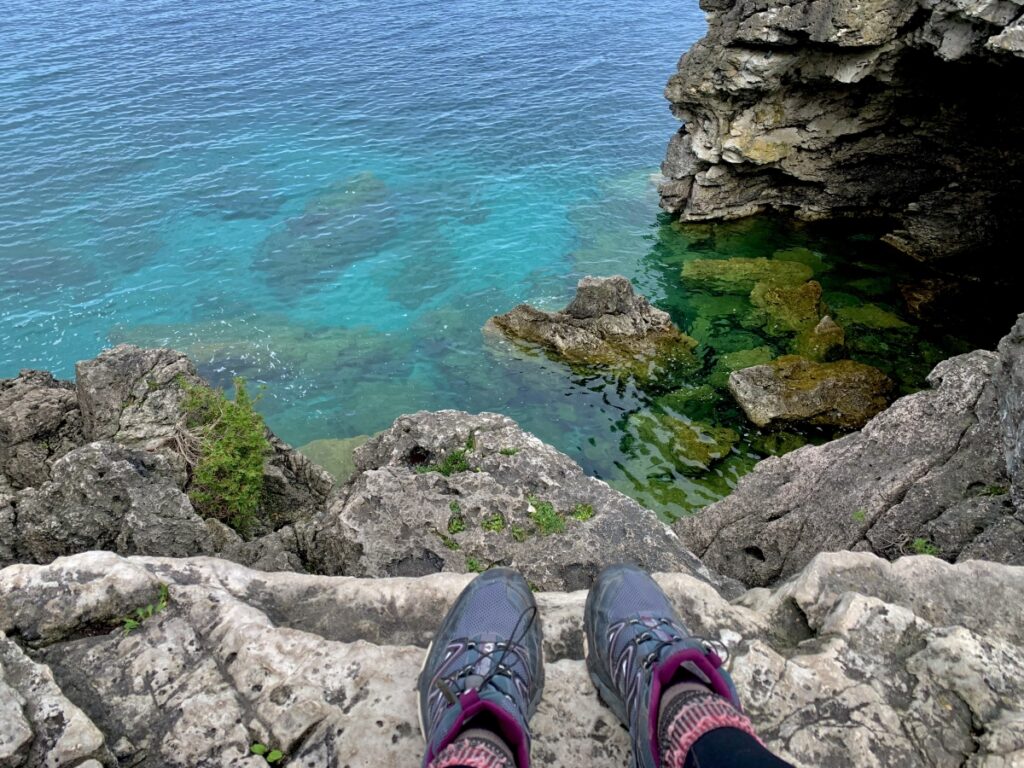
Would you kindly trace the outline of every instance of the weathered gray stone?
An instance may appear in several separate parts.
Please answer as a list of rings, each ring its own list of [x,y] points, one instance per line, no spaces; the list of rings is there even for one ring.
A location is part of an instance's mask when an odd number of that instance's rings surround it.
[[[979,250],[996,255],[1016,247],[1016,223],[1024,212],[1017,187],[1024,176],[1024,156],[1019,150],[1024,132],[1024,97],[1009,86],[1024,74],[1024,28],[1020,4],[1006,0],[871,0],[867,3],[850,0],[702,0],[708,21],[708,34],[683,56],[665,91],[674,113],[684,124],[670,142],[663,165],[662,206],[689,221],[736,218],[776,210],[810,221],[830,217],[876,217],[896,224],[884,240],[917,259],[961,258],[959,268],[976,269]],[[992,85],[1000,94],[997,108],[980,83]]]
[[[13,490],[38,485],[48,479],[50,467],[54,461],[83,442],[81,414],[72,384],[55,380],[48,372],[23,370],[16,379],[0,380],[0,474],[0,483]]]
[[[355,453],[358,472],[349,487],[304,532],[307,559],[315,572],[371,576],[417,576],[446,570],[465,571],[501,564],[519,568],[529,581],[543,589],[577,589],[587,587],[603,566],[619,561],[634,561],[652,570],[685,570],[723,586],[728,586],[700,564],[654,514],[601,481],[586,475],[575,462],[521,429],[512,420],[497,414],[470,415],[456,410],[401,416],[390,429],[371,439]],[[445,466],[450,475],[431,469]]]
[[[414,579],[360,579],[260,573],[216,559],[124,558],[94,551],[43,566],[17,565],[0,572],[0,620],[4,630],[28,641],[37,671],[60,685],[50,698],[103,735],[90,758],[142,766],[245,765],[249,745],[258,741],[284,749],[291,764],[418,766],[421,750],[413,686],[427,642],[469,576],[442,573]],[[704,581],[682,573],[656,576],[693,631],[724,644],[747,712],[770,748],[796,765],[1014,766],[1024,757],[1024,623],[1011,606],[1024,588],[1024,569],[977,561],[953,565],[928,557],[905,558],[891,564],[865,553],[838,553],[816,557],[796,579],[775,590],[753,589],[731,604]],[[592,690],[582,659],[583,592],[537,594],[545,634],[546,688],[534,721],[534,763],[567,766],[583,759],[596,768],[617,768],[627,763],[628,737]],[[100,623],[154,599],[160,582],[168,586],[170,605],[127,636],[118,626],[103,633]],[[54,740],[40,738],[41,721],[22,715],[41,745],[39,766]],[[31,701],[17,682],[12,688]]]
[[[849,360],[821,364],[798,356],[784,356],[765,364],[746,368],[729,373],[728,384],[729,390],[752,422],[762,428],[770,425],[803,424],[851,429],[860,427],[888,404],[887,396],[893,387],[893,382],[875,367]]]
[[[697,342],[675,327],[667,313],[651,306],[645,298],[636,294],[627,278],[619,276],[604,278],[585,277],[579,281],[576,296],[562,312],[544,312],[523,303],[505,315],[493,316],[486,324],[485,331],[502,334],[511,339],[538,345],[555,356],[572,363],[608,367],[616,371],[646,377],[659,367],[693,361],[691,353]]]
[[[1018,509],[1024,509],[1024,315],[1021,315],[1008,335],[1001,340],[998,351],[999,361],[995,376],[998,417],[1002,434],[1002,447],[1008,475],[1012,484],[1013,501]]]
[[[991,379],[997,356],[990,352],[978,351],[940,363],[928,378],[932,389],[899,399],[859,431],[820,446],[809,446],[760,462],[729,496],[675,526],[685,542],[708,566],[751,585],[767,585],[800,569],[818,552],[864,548],[891,558],[910,551],[919,538],[950,559],[985,556],[1013,563],[1024,563],[1024,540],[1015,534],[1020,515],[1008,501],[1008,482],[996,414],[996,393]]]

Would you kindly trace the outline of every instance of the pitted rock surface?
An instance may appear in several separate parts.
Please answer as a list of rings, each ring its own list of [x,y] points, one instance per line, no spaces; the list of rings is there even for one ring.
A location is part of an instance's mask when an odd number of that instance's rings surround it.
[[[421,750],[413,685],[433,630],[470,576],[441,573],[420,578],[362,579],[257,572],[219,559],[130,558],[92,551],[46,565],[16,565],[0,572],[0,690],[0,745],[10,766],[81,765],[196,766],[260,766],[248,749],[256,741],[283,749],[292,765],[419,766]],[[1006,611],[1024,588],[1024,569],[977,561],[951,565],[931,557],[909,557],[891,564],[867,553],[839,553],[817,556],[794,580],[774,590],[754,589],[730,603],[704,581],[682,573],[655,576],[694,632],[728,647],[732,674],[755,726],[769,747],[798,766],[1015,766],[1024,761],[1024,624],[1018,612]],[[582,659],[582,614],[585,592],[538,592],[544,630],[547,685],[533,722],[535,763],[621,768],[629,758],[626,734],[593,693]],[[128,635],[114,621],[155,598],[162,583],[168,586],[169,605]]]
[[[363,576],[417,576],[445,570],[468,571],[501,564],[519,568],[530,582],[542,589],[585,589],[603,566],[628,559],[652,570],[685,570],[729,590],[736,586],[707,570],[682,544],[676,535],[651,512],[596,478],[588,477],[574,461],[518,427],[511,419],[497,414],[473,415],[457,411],[426,412],[400,417],[391,428],[373,438],[354,453],[358,473],[324,513],[301,532],[312,571]],[[547,504],[564,529],[549,533],[537,520]],[[437,469],[454,455],[462,456],[461,468],[447,476]]]

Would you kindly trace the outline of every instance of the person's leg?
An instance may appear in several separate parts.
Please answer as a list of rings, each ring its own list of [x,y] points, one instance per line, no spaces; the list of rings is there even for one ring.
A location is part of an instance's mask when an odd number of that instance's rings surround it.
[[[527,725],[539,702],[543,686],[541,629],[533,594],[521,575],[507,568],[493,568],[473,580],[456,600],[431,643],[418,682],[421,727],[426,743],[423,765],[432,768],[529,768],[530,731]]]
[[[789,764],[773,755],[760,743],[748,718],[742,712],[736,689],[714,650],[688,632],[661,589],[645,572],[633,566],[618,564],[600,573],[587,598],[584,625],[587,643],[587,667],[601,697],[629,729],[635,762],[639,768],[785,768]]]

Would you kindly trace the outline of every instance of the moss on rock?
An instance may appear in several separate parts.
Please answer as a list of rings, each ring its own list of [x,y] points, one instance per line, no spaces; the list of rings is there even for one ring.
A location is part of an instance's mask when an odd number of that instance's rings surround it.
[[[779,335],[811,329],[818,323],[821,316],[822,307],[821,303],[822,289],[819,283],[813,280],[797,286],[767,282],[757,282],[749,295],[754,309],[754,320],[764,327],[769,334]]]
[[[760,258],[731,258],[729,259],[698,259],[686,262],[683,266],[682,276],[685,283],[725,292],[740,293],[748,293],[758,282],[768,282],[776,284],[799,285],[813,278],[813,268],[798,262]]]

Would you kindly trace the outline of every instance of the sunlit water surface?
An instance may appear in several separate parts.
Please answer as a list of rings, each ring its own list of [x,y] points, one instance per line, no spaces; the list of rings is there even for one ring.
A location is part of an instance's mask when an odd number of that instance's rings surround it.
[[[720,354],[762,346],[783,353],[787,344],[742,321],[750,306],[745,297],[684,290],[678,272],[686,258],[771,255],[780,249],[808,246],[823,260],[816,269],[831,307],[870,303],[899,312],[895,273],[876,266],[882,247],[870,236],[824,235],[764,221],[685,229],[659,218],[653,177],[675,123],[660,93],[679,55],[705,31],[697,2],[433,2],[393,5],[365,2],[51,2],[0,2],[0,377],[34,366],[71,378],[74,363],[117,341],[170,345],[192,354],[207,377],[224,385],[237,373],[267,385],[261,407],[272,429],[293,444],[374,433],[405,411],[447,408],[503,412],[616,486],[671,516],[702,506],[724,494],[759,457],[816,436],[767,436],[751,431],[722,389],[683,401],[490,345],[479,332],[486,318],[525,300],[551,309],[564,305],[581,275],[622,273],[700,340],[703,365],[669,387],[698,387],[713,379]],[[906,392],[920,385],[928,365],[963,343],[946,337],[923,341],[912,328],[868,333],[853,353],[892,372]],[[653,413],[735,430],[741,439],[707,471],[676,459],[649,417]]]

